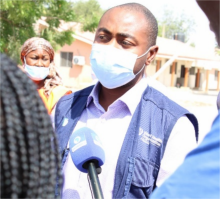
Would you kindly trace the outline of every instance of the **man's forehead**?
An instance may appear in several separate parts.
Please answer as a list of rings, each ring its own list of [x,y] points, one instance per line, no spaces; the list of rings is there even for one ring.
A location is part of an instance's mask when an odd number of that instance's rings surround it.
[[[133,11],[123,7],[114,7],[107,11],[106,12],[102,17],[100,21],[101,22],[103,20],[107,20],[105,19],[116,17],[116,18],[119,17],[121,17],[117,19],[120,21],[122,19],[126,18],[130,16],[131,17],[136,17],[140,15],[141,13]]]
[[[111,25],[113,26],[112,22],[115,21],[120,27],[121,28],[125,28],[131,26],[136,28],[139,29],[138,27],[139,27],[144,30],[146,30],[147,21],[143,13],[137,12],[121,7],[116,7],[107,11],[102,17],[99,23],[99,24],[98,28],[103,27],[105,27]],[[144,25],[144,29],[143,27]]]

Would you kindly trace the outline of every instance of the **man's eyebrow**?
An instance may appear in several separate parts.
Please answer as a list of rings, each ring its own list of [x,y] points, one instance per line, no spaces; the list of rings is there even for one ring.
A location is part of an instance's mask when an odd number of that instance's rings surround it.
[[[136,42],[138,43],[137,39],[133,36],[129,34],[125,33],[117,33],[118,36],[121,36],[126,38],[130,38]]]
[[[138,43],[137,39],[133,36],[127,33],[117,33],[118,36],[123,36],[121,37],[129,38],[133,39],[136,43]],[[100,32],[105,32],[107,34],[112,34],[109,30],[103,27],[102,27],[97,30],[98,34]]]
[[[104,32],[108,34],[111,34],[111,32],[107,29],[103,27],[102,27],[97,30],[98,34],[100,32]]]

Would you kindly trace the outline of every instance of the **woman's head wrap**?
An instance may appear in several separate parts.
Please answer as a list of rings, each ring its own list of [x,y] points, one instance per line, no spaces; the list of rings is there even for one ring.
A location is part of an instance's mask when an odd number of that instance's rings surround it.
[[[49,54],[50,58],[50,63],[51,61],[49,68],[50,68],[50,72],[44,82],[44,92],[46,96],[49,96],[53,88],[57,86],[62,84],[62,80],[61,77],[56,69],[54,62],[54,51],[50,43],[46,40],[42,38],[36,37],[34,37],[27,40],[26,40],[21,49],[20,57],[22,62],[24,63],[24,57],[32,51],[39,49],[43,49],[44,50]]]
[[[20,58],[21,56],[21,61],[24,62],[24,57],[32,51],[39,49],[43,49],[43,50],[47,51],[48,55],[49,53],[50,58],[50,62],[52,62],[54,59],[54,51],[50,43],[46,40],[42,38],[34,37],[32,38],[31,38],[27,40],[26,40],[21,49],[21,53]]]

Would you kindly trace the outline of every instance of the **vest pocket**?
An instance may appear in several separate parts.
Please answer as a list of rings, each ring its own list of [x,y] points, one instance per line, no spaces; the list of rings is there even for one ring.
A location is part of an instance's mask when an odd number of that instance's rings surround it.
[[[135,164],[134,171],[132,179],[132,185],[142,188],[146,187],[150,187],[153,186],[158,174],[159,168],[159,166],[153,162],[148,160],[143,159],[140,157],[136,157],[135,160]]]

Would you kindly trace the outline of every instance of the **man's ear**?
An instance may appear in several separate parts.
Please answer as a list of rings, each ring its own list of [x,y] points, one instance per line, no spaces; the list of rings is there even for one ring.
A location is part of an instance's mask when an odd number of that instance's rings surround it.
[[[148,54],[147,58],[145,62],[145,65],[149,65],[154,59],[159,49],[160,48],[156,45],[154,46],[152,46]]]

